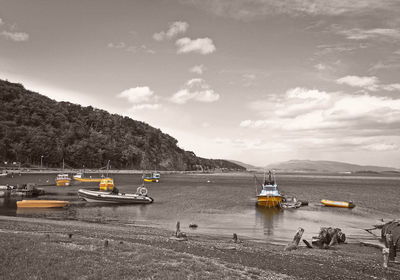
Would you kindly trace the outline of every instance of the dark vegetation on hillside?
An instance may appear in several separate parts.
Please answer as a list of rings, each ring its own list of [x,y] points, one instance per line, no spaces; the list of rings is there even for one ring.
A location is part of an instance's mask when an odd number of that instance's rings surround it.
[[[109,160],[112,169],[147,169],[170,170],[211,170],[218,169],[243,170],[243,167],[225,160],[214,160],[197,157],[193,152],[186,151],[178,147],[176,139],[147,124],[91,107],[85,107],[67,102],[57,102],[37,93],[26,90],[22,85],[0,80],[0,161],[19,162],[23,165],[39,165],[43,155],[43,165],[47,167],[61,167],[63,159],[68,166],[74,168],[99,168],[105,166]]]

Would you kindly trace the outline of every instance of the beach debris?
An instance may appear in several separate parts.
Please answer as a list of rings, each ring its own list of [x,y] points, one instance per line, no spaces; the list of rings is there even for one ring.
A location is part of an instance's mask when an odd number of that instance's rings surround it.
[[[383,259],[383,267],[386,268],[388,267],[389,263],[389,248],[384,248],[382,249]]]
[[[242,243],[243,241],[239,239],[236,233],[233,233],[233,236],[232,241],[235,243]]]
[[[189,226],[189,228],[197,228],[198,226],[198,225],[194,223],[190,223]]]
[[[303,239],[302,241],[304,242],[307,247],[312,249],[313,247],[307,240]]]
[[[176,225],[176,228],[175,235],[169,239],[180,241],[184,241],[188,240],[188,238],[185,232],[182,232],[180,229],[180,222],[178,221]]]
[[[368,232],[375,236],[379,241],[384,242],[385,247],[382,249],[383,259],[383,267],[387,268],[390,262],[397,263],[395,260],[397,255],[396,251],[400,248],[400,220],[392,220],[382,224],[373,225],[373,228],[365,229]],[[376,235],[373,230],[381,229],[381,233],[380,237]],[[381,219],[382,223],[385,220]]]
[[[313,237],[312,244],[313,245],[321,249],[328,249],[331,247],[340,243],[344,243],[346,239],[346,235],[342,232],[340,228],[326,227],[321,227],[319,234],[317,237]]]
[[[71,239],[73,235],[72,233],[68,233],[69,240],[70,239]]]
[[[304,229],[300,227],[299,226],[298,230],[297,230],[292,242],[285,246],[284,251],[289,251],[296,250],[298,247],[300,241],[304,232]]]
[[[108,239],[107,241],[106,239],[104,242],[104,247],[108,247],[109,243]]]

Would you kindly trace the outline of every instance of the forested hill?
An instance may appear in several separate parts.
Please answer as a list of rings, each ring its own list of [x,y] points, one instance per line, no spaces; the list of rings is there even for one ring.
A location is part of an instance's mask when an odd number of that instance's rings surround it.
[[[45,167],[61,167],[63,159],[68,166],[74,168],[99,168],[105,166],[109,160],[112,169],[146,169],[169,170],[212,170],[217,169],[244,170],[242,166],[223,160],[214,160],[197,157],[193,152],[186,151],[178,147],[176,139],[147,124],[91,107],[85,107],[67,102],[57,102],[37,93],[26,90],[21,84],[0,80],[0,99],[1,103],[0,118],[0,161],[19,162],[24,165],[39,165],[42,156]]]

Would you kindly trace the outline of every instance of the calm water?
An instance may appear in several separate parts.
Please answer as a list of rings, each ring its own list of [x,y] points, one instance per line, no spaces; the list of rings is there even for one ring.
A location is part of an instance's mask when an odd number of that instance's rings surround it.
[[[304,237],[308,239],[317,234],[321,226],[331,226],[340,227],[351,240],[372,238],[363,229],[377,223],[379,218],[400,218],[400,210],[398,199],[400,195],[400,177],[297,175],[277,175],[278,187],[282,193],[295,196],[299,199],[309,201],[311,205],[297,209],[263,209],[255,206],[255,181],[252,175],[245,174],[233,175],[177,175],[162,175],[162,183],[146,183],[150,195],[156,201],[149,205],[113,205],[89,203],[79,200],[76,191],[81,187],[92,188],[96,186],[88,184],[65,187],[48,186],[44,187],[48,194],[38,199],[46,199],[69,200],[71,206],[65,209],[17,209],[15,199],[0,198],[0,214],[30,217],[44,217],[54,219],[69,219],[107,223],[117,223],[159,227],[174,230],[176,221],[180,220],[183,231],[193,232],[187,226],[192,222],[199,226],[193,233],[231,236],[233,231],[243,238],[282,244],[291,240],[297,228],[301,226],[305,229]],[[0,185],[33,182],[39,183],[54,182],[55,175],[24,175],[11,178],[0,178]],[[141,175],[114,175],[114,180],[121,192],[134,192],[141,183]],[[330,208],[321,206],[319,201],[324,198],[334,200],[353,200],[357,206],[353,209]]]

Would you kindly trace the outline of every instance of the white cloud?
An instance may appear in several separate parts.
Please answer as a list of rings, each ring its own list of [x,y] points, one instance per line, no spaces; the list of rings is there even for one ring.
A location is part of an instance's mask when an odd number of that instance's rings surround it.
[[[161,108],[161,104],[157,103],[153,103],[155,104],[145,104],[135,105],[131,107],[131,111],[146,110],[155,110]]]
[[[133,111],[147,109],[151,110],[160,108],[161,104],[157,103],[158,99],[159,99],[149,87],[145,86],[144,87],[140,87],[130,88],[126,90],[123,91],[117,95],[117,97],[122,98],[126,98],[129,102],[133,104],[133,105],[130,110]]]
[[[258,110],[259,114],[264,115],[265,119],[254,120],[248,119],[240,122],[240,127],[249,128],[268,128],[272,130],[285,131],[316,131],[337,137],[337,131],[342,131],[340,135],[344,136],[346,131],[351,134],[359,134],[361,135],[371,133],[375,135],[391,135],[400,129],[400,99],[395,99],[384,97],[372,96],[367,94],[359,95],[355,95],[337,92],[323,92],[316,90],[309,90],[302,88],[289,89],[284,96],[275,100],[257,101],[265,106],[263,107],[254,107],[255,102],[250,104],[250,108]]]
[[[367,29],[354,28],[352,29],[346,30],[342,30],[338,31],[338,33],[344,35],[347,39],[354,40],[364,40],[374,38],[382,38],[393,39],[397,40],[400,39],[400,31],[396,29],[387,29],[383,28]]]
[[[376,76],[366,77],[353,76],[349,75],[351,76],[346,76],[336,80],[337,84],[343,84],[348,85],[354,87],[359,87],[368,89],[374,91],[378,89],[379,78],[375,77]]]
[[[335,81],[339,84],[345,84],[354,87],[359,87],[370,90],[371,91],[383,90],[388,91],[400,91],[400,83],[386,84],[381,84],[378,78],[374,76],[369,77],[349,76],[345,76]]]
[[[371,151],[391,151],[398,150],[399,148],[396,144],[390,143],[373,143],[375,144],[371,144],[362,146],[363,149]]]
[[[320,63],[313,66],[317,69],[317,70],[322,71],[327,69],[327,66],[324,64]]]
[[[189,69],[190,72],[195,73],[200,75],[203,74],[206,69],[204,65],[196,65]]]
[[[114,43],[110,42],[111,43],[108,43],[107,47],[110,48],[112,48],[121,49],[126,47],[126,44],[123,42]]]
[[[390,11],[393,9],[398,9],[398,5],[395,0],[383,0],[379,1],[373,0],[360,0],[356,1],[336,0],[282,0],[278,1],[274,0],[214,0],[202,1],[188,0],[191,4],[211,12],[220,16],[234,17],[235,19],[246,20],[261,18],[270,15],[283,14],[293,16],[298,16],[307,15],[316,16],[320,15],[327,16],[334,16],[348,14],[379,13],[385,11]]]
[[[157,41],[161,41],[166,39],[170,39],[174,37],[179,34],[182,34],[186,32],[189,26],[190,25],[186,22],[178,21],[171,23],[168,30],[166,31],[162,31],[158,33],[153,34],[153,39]]]
[[[29,39],[29,34],[28,34],[24,32],[15,32],[3,31],[0,33],[0,37],[1,36],[7,39],[17,42],[21,42],[28,41]]]
[[[199,53],[204,55],[212,53],[217,50],[213,42],[210,38],[200,38],[192,40],[192,39],[185,37],[186,38],[177,39],[176,44],[178,48],[177,52],[178,54],[185,53],[194,52]]]
[[[154,94],[154,93],[149,87],[145,86],[146,87],[140,87],[130,88],[121,92],[118,96],[118,97],[127,98],[129,102],[134,103],[140,103],[145,102],[150,100],[150,99]]]
[[[206,84],[204,80],[199,78],[195,78],[197,79],[192,79],[187,82],[184,87],[173,95],[170,99],[171,102],[178,104],[184,104],[191,100],[208,103],[218,101],[221,96],[213,90],[208,84]]]

